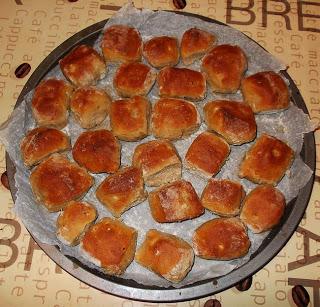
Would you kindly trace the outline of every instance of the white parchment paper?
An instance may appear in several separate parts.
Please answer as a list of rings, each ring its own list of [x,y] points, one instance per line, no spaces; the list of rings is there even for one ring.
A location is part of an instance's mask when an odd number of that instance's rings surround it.
[[[150,10],[137,10],[129,3],[113,16],[107,23],[105,27],[115,24],[127,24],[138,29],[144,41],[156,36],[163,35],[175,36],[181,41],[182,34],[191,27],[197,27],[211,32],[216,35],[218,44],[226,43],[240,46],[246,54],[248,59],[248,68],[247,75],[266,70],[281,71],[285,66],[259,46],[240,32],[229,27],[203,21],[197,18],[184,16],[166,12],[154,12]],[[9,120],[1,127],[0,138],[16,167],[15,183],[18,190],[15,206],[15,210],[31,233],[44,243],[58,245],[63,253],[75,257],[91,267],[98,268],[82,257],[79,247],[70,247],[63,245],[55,236],[55,224],[58,213],[50,213],[42,206],[35,202],[29,182],[30,171],[25,168],[21,158],[19,146],[22,138],[27,131],[35,127],[35,123],[32,117],[30,106],[33,90],[25,98],[19,107],[14,110]],[[314,129],[308,116],[301,110],[292,104],[287,110],[278,113],[256,116],[258,136],[264,132],[274,136],[286,142],[294,149],[296,156],[293,164],[277,187],[283,192],[288,202],[296,196],[301,188],[306,184],[312,174],[311,170],[301,159],[299,155],[302,147],[304,134]],[[138,248],[143,241],[146,231],[153,228],[177,235],[190,243],[194,230],[204,222],[217,216],[208,211],[202,216],[193,220],[170,224],[161,224],[154,221],[151,216],[147,201],[144,202],[124,213],[121,219],[127,224],[138,230]],[[182,282],[173,286],[178,287],[211,277],[215,277],[226,274],[235,268],[247,262],[252,254],[260,245],[267,233],[257,235],[249,232],[251,247],[249,253],[243,258],[230,261],[213,261],[196,258],[192,270]],[[252,144],[245,144],[240,146],[231,146],[231,153],[225,165],[216,177],[233,179],[241,181],[247,193],[256,185],[244,179],[240,180],[237,175],[239,164],[245,153]],[[146,270],[133,261],[124,274],[124,278],[133,279],[143,284],[169,287],[171,283]],[[99,214],[99,219],[111,215],[96,198],[95,193],[96,187],[108,176],[105,174],[95,175],[95,184],[83,199],[94,204]],[[121,166],[130,165],[134,149],[138,144],[146,142],[155,138],[150,136],[139,142],[122,142]],[[118,66],[114,64],[108,64],[107,76],[96,85],[106,89],[113,99],[118,98],[112,86],[113,75]],[[206,126],[203,122],[198,131],[185,140],[179,140],[174,143],[183,161],[188,148],[197,135],[206,130]],[[203,115],[203,105],[210,100],[219,99],[229,99],[242,100],[241,92],[230,95],[216,95],[207,88],[207,94],[205,99],[197,104],[198,112]],[[200,196],[207,181],[183,169],[183,178],[191,182]],[[83,130],[76,122],[71,114],[68,126],[64,130],[71,138],[72,145]],[[52,77],[64,79],[58,66],[47,74],[46,78]],[[148,97],[152,105],[158,98],[158,89],[155,84]],[[196,61],[190,68],[199,70],[201,61]],[[108,117],[99,128],[109,128]],[[100,52],[101,35],[94,46]],[[183,66],[181,62],[177,66]],[[69,152],[69,158],[73,159]]]

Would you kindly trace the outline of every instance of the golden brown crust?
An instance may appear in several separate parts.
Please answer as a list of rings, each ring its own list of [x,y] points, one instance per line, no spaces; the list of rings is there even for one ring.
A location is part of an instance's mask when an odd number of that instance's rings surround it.
[[[81,242],[81,247],[84,254],[88,260],[101,267],[107,274],[114,275],[122,275],[132,261],[134,257],[136,247],[137,231],[133,228],[117,220],[106,217],[101,220],[90,228],[85,234]]]
[[[160,223],[174,222],[178,222],[190,219],[192,219],[201,215],[204,213],[204,209],[198,196],[191,183],[183,180],[179,180],[161,187],[157,189],[150,192],[148,199],[152,215],[155,220]]]
[[[67,204],[63,211],[60,214],[57,219],[56,225],[57,229],[57,236],[59,240],[63,243],[67,245],[78,245],[79,241],[85,232],[95,220],[97,217],[97,213],[95,208],[90,204],[86,202],[72,201]]]
[[[211,50],[202,60],[202,70],[205,74],[208,82],[214,92],[229,93],[233,93],[237,91],[240,86],[241,79],[243,74],[247,68],[247,62],[246,57],[244,53],[239,46],[223,45],[219,45]]]
[[[269,112],[282,110],[288,108],[290,99],[290,95],[288,87],[280,75],[274,72],[270,71],[266,71],[264,72],[260,72],[250,76],[242,80],[242,84],[241,88],[244,100],[252,108],[255,113],[265,112]]]
[[[282,193],[277,189],[270,185],[263,185],[257,187],[250,192],[245,199],[243,207],[241,211],[240,219],[255,233],[260,233],[269,230],[279,223],[285,209],[285,199]]]
[[[147,61],[153,66],[157,68],[161,68],[165,66],[173,66],[177,64],[179,60],[179,52],[178,41],[176,38],[167,36],[161,36],[159,37],[155,37],[144,43],[143,48],[143,54]]]
[[[125,97],[132,97],[138,95],[144,96],[148,94],[154,83],[156,78],[156,72],[148,66],[142,63],[135,62],[133,63],[125,63],[120,66],[116,72],[114,78],[113,83],[114,87],[119,95]]]
[[[103,129],[97,130],[83,132],[78,138],[75,143],[72,152],[74,160],[80,165],[84,167],[91,172],[96,173],[113,173],[117,171],[120,165],[120,145],[118,141],[112,133],[113,132]]]
[[[236,216],[240,211],[240,207],[243,200],[245,196],[245,192],[241,184],[237,182],[225,179],[220,180],[216,179],[210,179],[207,185],[202,193],[201,200],[204,207],[212,212],[221,216]]]
[[[149,186],[157,186],[177,180],[181,178],[181,171],[182,167],[180,159],[176,150],[173,145],[169,142],[164,140],[154,140],[149,142],[138,145],[135,150],[133,155],[132,164],[133,165],[141,168],[142,170],[145,183]]]
[[[111,99],[107,93],[101,89],[93,87],[83,87],[77,89],[74,93],[71,99],[70,103],[70,107],[76,119],[79,123],[82,128],[89,129],[101,124],[108,114],[110,105],[111,103]]]
[[[136,253],[135,260],[141,265],[170,281],[176,283],[184,279],[188,273],[190,271],[194,261],[194,254],[192,248],[187,242],[176,236],[166,233],[151,229],[147,233],[144,241]]]
[[[201,258],[207,259],[224,260],[229,260],[242,257],[248,252],[251,244],[247,234],[245,225],[237,218],[218,218],[206,222],[196,229],[193,236],[193,247],[195,254]]]
[[[107,28],[104,33],[101,46],[104,57],[106,61],[115,62],[133,62],[141,60],[142,48],[142,40],[139,33],[135,28],[124,25],[114,25]]]
[[[169,97],[184,98],[194,100],[200,100],[204,99],[206,91],[206,81],[203,73],[193,70],[185,68],[165,67],[159,73],[157,80],[159,88],[159,93],[160,97]]]
[[[127,167],[120,170],[114,174],[107,177],[99,186],[96,191],[96,195],[99,201],[111,212],[113,216],[120,217],[123,212],[145,200],[147,195],[144,191],[144,184],[141,169],[136,167]]]
[[[208,132],[204,132],[199,135],[194,140],[190,146],[185,157],[185,163],[186,167],[199,173],[199,174],[209,178],[218,173],[228,157],[230,152],[230,148],[228,144],[223,139],[216,135],[212,133]]]
[[[32,112],[38,126],[48,126],[56,128],[61,129],[67,125],[68,115],[69,102],[70,98],[73,88],[66,82],[62,80],[52,79],[42,81],[36,88],[32,100]]]
[[[223,136],[229,144],[233,144],[240,145],[252,141],[256,136],[256,132],[257,128],[255,119],[254,114],[251,108],[247,105],[243,103],[234,101],[220,100],[216,100],[207,103],[204,107],[204,118],[209,130],[212,130]]]
[[[26,133],[26,136],[22,140],[20,144],[21,155],[25,165],[29,168],[39,163],[50,155],[57,152],[62,152],[70,149],[71,146],[69,137],[61,131],[53,128],[43,127],[38,127]]]
[[[294,158],[294,152],[287,144],[276,138],[266,134],[262,134],[256,141],[254,145],[249,149],[240,165],[239,176],[241,178],[245,178],[253,182],[260,184],[269,184],[276,185],[284,175],[286,171],[291,165]]]
[[[99,80],[105,76],[106,72],[106,66],[103,59],[97,51],[90,46],[86,45],[79,45],[72,49],[72,51],[59,61],[60,67],[64,75],[70,82],[76,86],[88,86],[94,84]]]
[[[80,167],[75,163],[69,161],[65,156],[58,154],[53,154],[34,169],[30,176],[30,181],[32,189],[37,201],[46,207],[50,212],[58,211],[64,207],[70,201],[80,199],[89,189],[94,184],[94,179],[88,174],[86,170]]]
[[[216,41],[216,39],[214,35],[206,31],[195,28],[190,28],[183,34],[181,42],[181,56],[184,64],[187,65],[192,64],[196,59],[200,58],[212,48]]]
[[[128,99],[116,100],[111,104],[110,113],[110,120],[111,128],[113,132],[119,139],[127,141],[134,141],[142,139],[148,135],[148,119],[150,107],[149,101],[145,98],[141,96],[135,96]]]
[[[155,104],[153,108],[151,120],[152,130],[153,135],[158,138],[162,138],[172,140],[174,140],[186,137],[193,133],[199,127],[200,121],[200,117],[196,108],[194,104],[185,100],[170,98],[160,98]]]

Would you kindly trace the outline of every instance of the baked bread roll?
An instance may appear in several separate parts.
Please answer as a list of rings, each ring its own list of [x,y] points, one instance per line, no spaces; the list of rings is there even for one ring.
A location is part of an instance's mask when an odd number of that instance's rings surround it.
[[[251,108],[247,105],[243,103],[234,101],[220,100],[215,100],[207,103],[204,107],[204,118],[209,130],[212,130],[224,137],[229,144],[240,145],[252,141],[256,136],[256,132],[257,128],[255,119],[254,114]]]
[[[134,152],[132,161],[132,165],[138,167],[142,169],[144,181],[146,185],[151,186],[158,186],[163,184],[172,182],[181,178],[182,167],[180,159],[176,150],[174,146],[170,142],[163,140],[155,140],[145,143],[141,144],[136,147]]]
[[[32,172],[30,176],[30,183],[34,194],[37,201],[44,206],[51,212],[59,211],[60,209],[64,208],[66,204],[72,200],[76,200],[82,198],[93,184],[95,179],[89,175],[86,170],[80,167],[75,163],[69,161],[68,158],[60,154],[54,154],[37,166]]]
[[[72,201],[66,205],[66,206],[60,214],[57,219],[56,225],[57,229],[57,238],[64,244],[73,246],[79,244],[79,241],[81,238],[97,217],[97,213],[95,208],[90,204],[86,202]]]
[[[233,218],[217,218],[206,222],[196,229],[193,235],[192,241],[195,254],[201,258],[219,260],[229,260],[242,257],[247,254],[251,244],[244,224],[237,218],[231,217]]]
[[[216,41],[216,39],[214,35],[206,31],[195,28],[190,28],[183,34],[181,42],[181,56],[182,60],[185,65],[189,65],[193,63],[196,59],[200,58],[212,48]]]
[[[151,119],[152,132],[154,136],[158,138],[162,138],[171,140],[175,140],[189,136],[191,134],[197,130],[200,124],[200,116],[194,104],[188,101],[179,99],[167,98],[160,98],[155,104],[153,108]]]
[[[115,136],[122,140],[129,141],[136,141],[142,139],[148,135],[148,121],[150,106],[149,101],[145,98],[141,96],[135,96],[128,99],[123,99],[114,101],[111,105],[110,112],[110,120],[111,128]]]
[[[228,157],[230,152],[230,146],[223,139],[216,135],[212,133],[208,132],[203,132],[194,139],[187,152],[185,158],[185,166],[190,170],[206,178],[210,178],[219,172],[221,168],[224,164]]]
[[[241,178],[245,178],[253,182],[260,184],[269,184],[276,185],[282,178],[287,170],[292,164],[294,157],[294,152],[287,144],[276,138],[266,134],[262,134],[247,152],[243,160],[240,165],[239,176]]]
[[[176,38],[167,36],[161,36],[159,37],[155,37],[144,43],[143,48],[143,54],[146,60],[153,66],[157,68],[161,68],[165,66],[173,66],[177,64],[179,60],[179,52],[178,41]]]
[[[102,268],[105,273],[111,275],[122,275],[132,261],[134,257],[136,247],[137,231],[133,228],[126,225],[118,220],[106,217],[102,219],[88,230],[82,238],[80,247],[85,258],[96,265]]]
[[[210,179],[202,193],[201,200],[202,204],[205,208],[218,215],[223,216],[235,216],[239,214],[241,204],[245,196],[245,192],[241,184],[237,182],[225,179],[220,180],[216,179]]]
[[[117,171],[120,165],[120,144],[113,134],[110,131],[103,129],[97,130],[83,132],[78,138],[74,144],[72,152],[74,160],[80,165],[84,167],[88,170],[93,173],[113,173]]]
[[[136,167],[128,167],[121,169],[114,174],[107,177],[99,186],[96,191],[96,195],[99,201],[111,212],[113,216],[120,217],[123,212],[145,200],[147,196],[144,190],[144,184],[141,169]]]
[[[21,142],[20,145],[21,154],[24,164],[29,168],[37,164],[46,158],[50,155],[57,152],[62,152],[70,149],[70,139],[66,134],[59,130],[53,128],[43,127],[38,127],[28,132]]]
[[[93,128],[101,124],[108,114],[110,105],[111,103],[111,99],[107,93],[101,89],[93,87],[83,87],[77,89],[74,93],[71,99],[70,103],[70,107],[76,119],[79,123],[82,128],[88,129]]]
[[[160,187],[150,192],[148,198],[152,216],[154,220],[160,223],[176,222],[180,222],[186,220],[196,218],[204,213],[204,209],[198,196],[191,183],[183,180],[180,180]]]
[[[97,51],[90,46],[86,45],[79,45],[72,49],[71,52],[59,61],[60,66],[61,70],[66,78],[73,84],[78,87],[88,86],[94,84],[99,80],[106,76],[106,66],[103,59]]]
[[[133,63],[125,63],[120,66],[116,72],[114,77],[113,84],[119,96],[128,97],[132,97],[138,95],[144,96],[148,94],[154,83],[156,78],[156,72],[148,66],[142,63],[135,62]]]
[[[141,265],[168,280],[174,283],[177,283],[183,280],[191,269],[194,261],[194,253],[191,246],[187,242],[176,236],[166,233],[151,229],[147,233],[144,241],[136,253],[135,260]]]
[[[105,30],[102,41],[101,46],[104,57],[107,62],[131,62],[140,61],[142,53],[142,40],[139,33],[135,28],[124,25],[112,25]]]
[[[47,126],[59,129],[61,129],[67,125],[68,117],[69,100],[72,93],[73,89],[68,83],[62,80],[52,79],[48,79],[41,82],[36,88],[32,99],[31,106],[33,115],[38,126]]]
[[[202,60],[202,70],[205,74],[208,82],[213,92],[226,93],[235,93],[239,89],[241,80],[242,77],[247,68],[247,62],[246,57],[244,53],[239,46],[223,45],[219,45],[211,50]]]
[[[270,71],[266,71],[264,72],[260,72],[250,76],[242,80],[242,84],[241,88],[244,100],[253,110],[256,113],[279,111],[288,108],[290,99],[290,94],[287,86],[285,82],[280,75],[274,72]]]
[[[285,198],[283,194],[277,189],[270,185],[263,185],[257,187],[250,192],[245,199],[243,207],[241,211],[240,219],[255,233],[260,233],[269,230],[279,223],[284,212],[285,208]]]
[[[185,68],[165,67],[159,73],[157,80],[159,88],[159,93],[160,97],[169,97],[184,98],[192,100],[200,100],[204,99],[206,92],[206,80],[203,73],[193,70]]]

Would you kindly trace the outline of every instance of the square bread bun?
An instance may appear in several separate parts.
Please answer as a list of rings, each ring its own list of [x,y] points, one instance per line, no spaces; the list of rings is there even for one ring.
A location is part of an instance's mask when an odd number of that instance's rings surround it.
[[[51,212],[58,211],[66,206],[66,204],[72,200],[77,200],[83,197],[89,189],[94,183],[94,178],[88,174],[84,168],[80,167],[75,162],[70,162],[68,158],[60,154],[54,154],[38,165],[32,172],[30,176],[30,183],[34,194],[37,201],[44,206]]]
[[[136,252],[135,259],[138,263],[162,277],[174,283],[177,283],[184,279],[188,273],[190,271],[194,261],[194,253],[191,246],[187,242],[176,236],[152,229],[147,232],[144,242]]]
[[[114,217],[120,217],[123,212],[145,200],[147,196],[146,192],[144,190],[144,185],[141,168],[135,167],[127,167],[122,169],[121,169],[114,174],[107,177],[99,186],[96,191],[96,195],[99,201],[111,212]]]
[[[179,180],[160,187],[150,192],[148,197],[151,213],[154,220],[160,223],[179,222],[195,218],[203,214],[204,212],[204,208],[198,196],[191,183],[184,180]]]
[[[73,89],[70,84],[62,80],[54,79],[48,79],[41,82],[35,89],[31,104],[32,113],[38,126],[46,126],[55,128],[60,129],[64,128],[67,124],[68,118],[68,114],[69,102]]]
[[[164,140],[156,140],[141,144],[136,147],[134,152],[132,161],[132,165],[138,167],[142,169],[144,181],[149,186],[157,186],[171,182],[172,182],[181,178],[182,166],[181,161],[175,148],[173,144],[168,141]]]
[[[37,127],[27,133],[20,143],[20,149],[22,158],[25,165],[29,168],[39,163],[45,159],[49,156],[54,153],[66,151],[71,148],[70,141],[69,137],[63,132],[59,130],[53,128],[43,127]]]
[[[99,80],[103,78],[106,74],[106,66],[103,59],[99,53],[92,47],[87,45],[79,45],[74,48],[63,58],[59,62],[61,70],[66,78],[74,85],[77,87],[89,86],[95,84]]]
[[[83,237],[80,244],[80,248],[83,256],[89,261],[102,268],[105,273],[111,275],[122,275],[134,258],[136,246],[137,232],[134,228],[130,227],[118,220],[106,217],[102,219],[92,226],[88,230]]]

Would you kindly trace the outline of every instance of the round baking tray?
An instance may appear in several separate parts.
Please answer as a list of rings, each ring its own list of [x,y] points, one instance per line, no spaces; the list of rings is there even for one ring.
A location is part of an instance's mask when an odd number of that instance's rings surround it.
[[[131,299],[145,301],[162,302],[185,301],[215,294],[229,288],[245,278],[255,273],[264,266],[277,254],[290,238],[301,220],[308,204],[314,180],[314,176],[312,176],[304,188],[300,190],[298,196],[287,205],[284,215],[280,224],[272,230],[255,253],[251,255],[250,260],[245,264],[224,276],[199,281],[190,285],[179,288],[164,288],[153,286],[146,286],[132,280],[128,280],[117,277],[105,275],[96,270],[87,267],[74,258],[63,255],[57,247],[45,244],[34,238],[37,243],[49,257],[65,270],[78,279],[98,289],[114,295]],[[76,34],[67,40],[54,50],[37,68],[27,82],[22,91],[18,99],[15,108],[21,103],[25,95],[36,86],[51,69],[57,65],[59,60],[75,46],[81,43],[90,44],[92,45],[101,32],[107,20],[104,20],[85,29]],[[300,154],[304,162],[314,171],[315,169],[315,145],[313,132],[305,135],[303,147]],[[289,80],[292,97],[293,102],[306,113],[308,112],[304,102],[297,88],[291,78],[286,72],[282,72],[285,77]],[[14,180],[15,168],[14,164],[6,154],[6,163],[12,197],[16,199],[16,189]],[[221,23],[206,17],[188,13],[182,13],[182,14],[198,18],[208,22]]]

